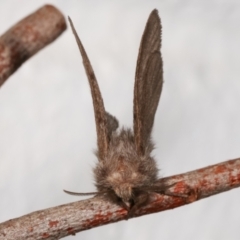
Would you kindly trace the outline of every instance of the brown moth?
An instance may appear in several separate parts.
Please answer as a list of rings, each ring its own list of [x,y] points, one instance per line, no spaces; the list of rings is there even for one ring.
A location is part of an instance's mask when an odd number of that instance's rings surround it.
[[[96,154],[98,162],[94,170],[95,182],[98,191],[87,193],[77,193],[66,191],[64,192],[74,195],[98,195],[103,194],[108,196],[114,201],[122,205],[128,212],[132,216],[137,209],[147,203],[150,192],[164,193],[170,187],[163,184],[159,186],[156,182],[158,178],[158,169],[155,161],[151,155],[153,148],[153,144],[151,140],[151,133],[163,83],[163,65],[160,51],[161,43],[161,24],[158,12],[155,8],[151,13],[149,17],[141,40],[137,63],[134,90],[133,129],[125,128],[118,130],[118,120],[113,116],[105,111],[104,105],[100,90],[92,67],[87,55],[70,18],[69,21],[83,60],[84,67],[87,75],[92,95],[97,134],[97,143],[98,149]]]

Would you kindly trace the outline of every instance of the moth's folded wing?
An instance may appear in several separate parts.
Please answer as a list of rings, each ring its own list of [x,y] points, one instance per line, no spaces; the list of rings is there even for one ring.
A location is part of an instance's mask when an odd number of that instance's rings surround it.
[[[91,91],[93,103],[95,118],[97,134],[98,153],[100,160],[104,158],[107,154],[109,139],[108,140],[107,120],[104,105],[100,90],[93,69],[89,60],[87,54],[75,29],[71,19],[68,17],[72,30],[79,48],[80,52],[82,56],[84,66],[88,79]]]
[[[163,67],[161,55],[160,51],[161,43],[161,23],[158,14],[157,10],[153,10],[148,19],[141,41],[137,63],[135,80],[134,93],[134,136],[138,154],[143,155],[148,141],[150,137],[155,115],[161,92],[163,80]]]

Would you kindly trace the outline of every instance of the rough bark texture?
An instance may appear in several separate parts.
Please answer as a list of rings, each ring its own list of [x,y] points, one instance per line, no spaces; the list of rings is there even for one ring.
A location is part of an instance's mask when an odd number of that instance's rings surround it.
[[[46,5],[41,8],[35,12],[25,18],[19,22],[11,28],[0,37],[0,87],[6,81],[8,77],[16,71],[21,65],[23,63],[37,52],[56,39],[66,28],[66,24],[65,19],[61,12],[53,6],[49,5]]]
[[[58,239],[85,230],[102,225],[111,223],[126,219],[127,215],[127,211],[119,206],[110,202],[102,197],[96,197],[89,199],[67,204],[39,211],[31,213],[22,217],[10,220],[0,224],[0,240],[19,240]],[[176,183],[169,189],[169,193],[176,196],[166,196],[158,194],[151,194],[148,205],[140,209],[136,212],[137,216],[158,212],[182,206],[193,202],[240,186],[240,159],[231,160],[215,165],[186,173],[158,180],[161,186],[162,181],[170,185]]]

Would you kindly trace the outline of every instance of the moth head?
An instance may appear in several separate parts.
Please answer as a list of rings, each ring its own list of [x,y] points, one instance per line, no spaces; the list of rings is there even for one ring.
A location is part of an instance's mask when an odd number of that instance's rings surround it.
[[[116,195],[126,204],[128,204],[131,200],[133,198],[133,194],[132,187],[130,184],[126,183],[127,184],[122,184],[118,186],[114,187],[114,189],[113,189]]]

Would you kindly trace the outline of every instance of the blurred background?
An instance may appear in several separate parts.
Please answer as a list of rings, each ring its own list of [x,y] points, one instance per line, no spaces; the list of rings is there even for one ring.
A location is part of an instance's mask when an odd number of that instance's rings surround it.
[[[0,34],[4,33],[11,26],[46,3],[53,4],[65,14],[71,16],[77,30],[91,61],[100,86],[107,110],[119,119],[121,125],[132,127],[133,90],[136,62],[141,36],[150,12],[156,7],[162,20],[163,30],[162,52],[164,63],[164,87],[155,120],[153,135],[156,146],[154,153],[159,165],[161,177],[182,173],[235,158],[240,157],[240,76],[240,2],[236,0],[171,1],[139,0],[103,1],[91,0],[49,0],[48,2],[41,0],[8,1],[2,0],[0,12]],[[94,191],[92,168],[97,163],[93,151],[96,147],[96,135],[91,95],[79,52],[72,33],[69,28],[57,40],[26,62],[0,89],[0,222],[35,211],[79,200],[79,198],[65,194],[62,189],[81,192]],[[82,232],[66,239],[136,239],[140,240],[177,239],[213,240],[239,239],[240,229],[240,211],[239,207],[240,191],[239,188],[183,207],[105,226]]]

